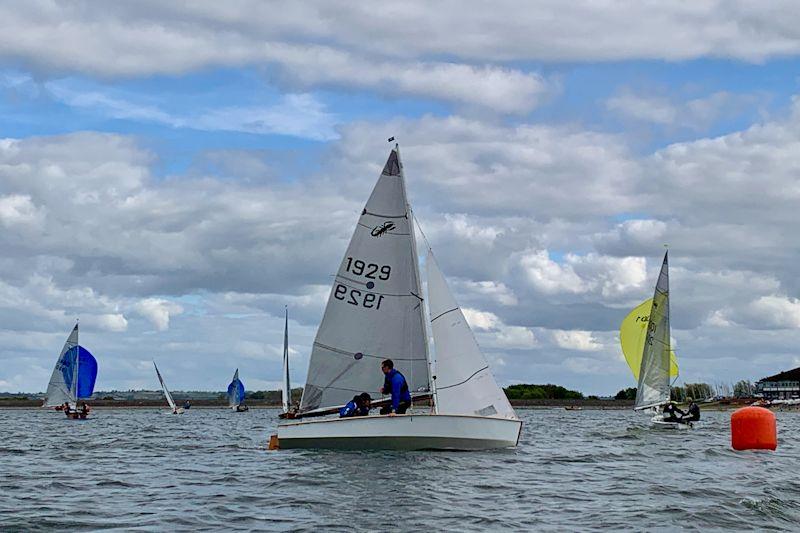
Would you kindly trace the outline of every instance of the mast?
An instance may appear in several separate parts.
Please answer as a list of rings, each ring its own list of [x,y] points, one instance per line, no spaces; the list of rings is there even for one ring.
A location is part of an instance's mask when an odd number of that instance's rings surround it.
[[[283,396],[282,400],[284,413],[288,412],[291,402],[291,392],[289,370],[288,334],[288,305],[285,308],[285,321],[284,342],[283,365]]]
[[[78,389],[79,370],[80,348],[78,334],[79,318],[76,322],[76,344],[75,348],[76,352],[76,360],[74,368],[73,384],[74,388],[74,392],[73,396],[75,403],[77,409],[78,398],[78,394],[79,388]]]
[[[428,363],[429,370],[428,375],[428,388],[431,393],[434,413],[438,413],[438,409],[435,392],[435,378],[432,373],[432,364],[430,356],[429,339],[427,324],[424,307],[424,300],[422,296],[421,282],[419,268],[419,259],[416,242],[413,220],[414,220],[413,213],[408,197],[404,171],[403,173],[402,188],[406,206],[406,213],[409,218],[410,237],[411,241],[413,257],[413,270],[415,278],[416,292],[415,296],[419,299],[420,318],[422,325],[422,329],[424,336],[424,343],[425,357]],[[402,170],[402,162],[400,158],[399,143],[395,143],[395,149],[400,167]]]

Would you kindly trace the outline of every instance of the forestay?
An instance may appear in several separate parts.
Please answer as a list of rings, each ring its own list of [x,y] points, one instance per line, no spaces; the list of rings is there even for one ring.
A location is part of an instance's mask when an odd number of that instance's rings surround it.
[[[74,404],[80,399],[86,399],[92,396],[97,374],[97,361],[90,352],[78,344],[78,325],[76,324],[62,349],[49,382],[46,397],[45,406],[57,406],[67,402]]]
[[[517,419],[516,415],[503,391],[497,384],[466,320],[450,291],[445,279],[438,266],[433,254],[429,252],[426,259],[429,303],[433,336],[436,352],[436,398],[438,414],[462,414]]]
[[[244,402],[245,396],[245,388],[238,375],[238,368],[236,370],[232,380],[227,389],[228,402],[230,407],[235,407],[240,405]]]
[[[664,258],[656,286],[648,321],[647,334],[644,346],[639,377],[635,409],[641,409],[666,403],[670,398],[670,353],[669,294],[668,265],[668,251]]]
[[[155,362],[154,361],[154,366],[160,383],[162,387],[165,397],[170,407],[173,411],[176,410],[176,405],[171,394],[166,385],[159,371]]]
[[[314,342],[300,408],[301,412],[323,407],[342,405],[358,393],[377,390],[381,384],[380,361],[390,357],[398,370],[404,374],[412,391],[429,391],[429,379],[423,308],[419,290],[419,273],[413,232],[399,153],[396,147],[392,152],[362,212],[344,257],[336,274],[327,305]]]

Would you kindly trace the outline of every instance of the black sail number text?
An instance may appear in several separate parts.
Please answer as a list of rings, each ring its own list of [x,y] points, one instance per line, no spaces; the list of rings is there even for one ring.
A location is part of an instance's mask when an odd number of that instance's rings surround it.
[[[370,309],[380,309],[381,303],[385,296],[369,292],[363,291],[359,289],[351,288],[341,284],[337,284],[334,291],[334,297],[339,300],[345,301],[349,304]]]
[[[351,257],[347,257],[346,271],[361,276],[372,279],[388,280],[391,273],[391,265],[380,265],[373,263],[366,263],[365,261]]]

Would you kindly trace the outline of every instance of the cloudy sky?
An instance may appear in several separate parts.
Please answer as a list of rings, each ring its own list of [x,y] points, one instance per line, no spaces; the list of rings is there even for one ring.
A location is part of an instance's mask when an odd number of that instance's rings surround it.
[[[541,2],[340,3],[196,2],[29,2],[0,4],[0,391],[43,391],[68,331],[80,317],[82,341],[101,361],[97,389],[156,388],[151,359],[156,359],[172,389],[222,390],[237,366],[248,389],[278,388],[284,306],[289,305],[293,382],[303,384],[310,349],[332,279],[362,207],[388,155],[390,135],[401,143],[411,203],[500,383],[553,382],[596,395],[635,385],[618,347],[617,328],[628,310],[651,295],[666,242],[670,245],[673,336],[683,381],[716,383],[759,378],[800,364],[800,284],[798,278],[800,178],[800,7],[796,3],[698,2]]]

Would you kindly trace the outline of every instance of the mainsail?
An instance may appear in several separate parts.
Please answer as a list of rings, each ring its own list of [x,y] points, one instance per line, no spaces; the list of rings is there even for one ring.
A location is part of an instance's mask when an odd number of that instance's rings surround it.
[[[420,292],[418,261],[399,150],[396,146],[390,154],[383,170],[362,212],[344,257],[336,274],[327,305],[313,345],[306,384],[301,401],[301,412],[323,407],[343,405],[357,393],[375,391],[381,384],[380,360],[391,358],[397,369],[404,374],[412,391],[428,391],[430,387],[423,304]]]
[[[284,350],[283,353],[283,375],[282,398],[282,404],[283,412],[287,413],[289,410],[291,402],[291,389],[289,371],[289,359],[288,336],[288,309],[286,307],[285,312]]]
[[[245,396],[245,387],[239,377],[237,368],[232,380],[227,389],[228,402],[230,407],[235,407],[240,405],[244,402]]]
[[[669,307],[668,252],[666,252],[656,286],[651,308],[640,367],[635,409],[641,409],[666,403],[670,398],[670,369],[671,363]]]
[[[76,404],[77,400],[91,397],[96,380],[98,367],[96,359],[90,352],[78,344],[79,328],[76,324],[64,345],[58,359],[48,385],[45,406],[59,406],[65,402]]]
[[[453,297],[433,255],[429,252],[426,259],[429,303],[431,316],[432,332],[436,350],[436,404],[438,414],[463,414],[517,419],[516,415],[503,391],[497,384],[466,320],[461,310]]]
[[[176,405],[171,394],[168,389],[161,375],[155,362],[153,362],[158,378],[163,390],[166,399],[170,407],[173,411],[176,410]]]

